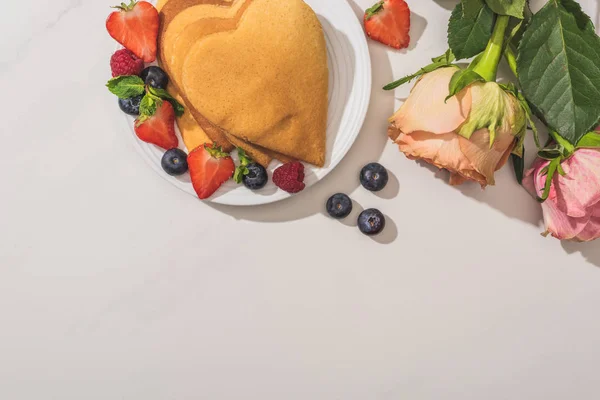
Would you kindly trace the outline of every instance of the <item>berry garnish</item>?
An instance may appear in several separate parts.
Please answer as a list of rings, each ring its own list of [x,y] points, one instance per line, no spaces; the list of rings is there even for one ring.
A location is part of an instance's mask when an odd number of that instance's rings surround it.
[[[233,178],[236,183],[241,183],[243,182],[246,187],[252,190],[258,190],[264,187],[268,181],[268,175],[266,169],[259,164],[254,162],[246,153],[243,149],[238,147],[237,150],[239,160],[239,164],[237,167]]]
[[[175,113],[171,104],[167,101],[160,100],[155,102],[153,106],[149,107],[145,103],[148,96],[145,96],[141,106],[141,115],[136,119],[135,128],[136,135],[143,141],[154,144],[164,149],[170,149],[178,146],[178,139],[175,133],[174,120],[175,122]]]
[[[276,186],[289,193],[297,193],[301,191],[305,188],[304,180],[305,176],[304,171],[304,165],[299,162],[291,162],[281,166],[274,171],[273,180]]]
[[[155,61],[157,49],[157,41],[159,25],[159,13],[153,5],[145,1],[136,2],[132,0],[129,5],[122,3],[118,6],[112,7],[118,10],[110,14],[106,22],[106,27],[109,33],[113,38],[127,49],[131,51],[139,58],[148,63]]]
[[[268,182],[268,174],[265,168],[261,165],[257,163],[252,163],[247,166],[248,173],[243,176],[243,183],[248,189],[253,190],[258,190],[263,188]]]
[[[410,10],[407,4],[404,0],[384,0],[377,3],[366,11],[364,18],[364,23],[367,34],[370,38],[397,49],[407,48],[410,43],[410,38],[409,34],[410,28]]]
[[[144,68],[144,61],[136,56],[134,53],[129,50],[125,49],[121,49],[114,53],[110,60],[110,64],[113,77],[120,76],[135,75],[139,75]]]
[[[151,66],[146,68],[141,72],[140,76],[145,83],[147,85],[156,89],[166,89],[168,84],[169,80],[168,76],[164,70],[157,66]]]
[[[329,198],[326,204],[326,209],[329,215],[334,218],[338,219],[342,219],[348,216],[352,212],[353,206],[352,201],[347,195],[340,193],[335,194]]]
[[[206,199],[216,192],[219,187],[233,176],[235,168],[232,158],[219,147],[208,144],[204,144],[191,152],[188,156],[188,165],[193,186],[197,194],[200,199]]]
[[[168,174],[172,176],[178,176],[183,174],[188,171],[187,155],[184,151],[178,148],[174,148],[165,152],[161,160],[161,165],[164,171]]]
[[[118,103],[121,110],[127,114],[134,116],[138,116],[140,112],[140,104],[144,96],[143,94],[138,96],[123,99],[119,98]]]
[[[366,209],[359,215],[357,223],[360,230],[363,234],[371,236],[376,235],[382,232],[385,227],[385,217],[379,210],[375,209]]]
[[[387,171],[381,164],[377,163],[370,163],[363,168],[360,173],[360,182],[364,188],[370,191],[376,192],[381,190],[387,185],[389,177]]]

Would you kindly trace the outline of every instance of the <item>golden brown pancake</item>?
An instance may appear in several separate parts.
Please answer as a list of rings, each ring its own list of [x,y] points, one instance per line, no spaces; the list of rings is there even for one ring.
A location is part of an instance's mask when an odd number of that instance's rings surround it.
[[[322,167],[325,161],[327,112],[328,76],[326,46],[322,28],[313,10],[301,0],[253,0],[241,19],[236,30],[213,34],[196,43],[189,51],[183,65],[181,81],[187,103],[198,113],[230,135],[259,146]]]
[[[162,4],[160,11],[160,23],[158,39],[158,58],[160,63],[163,68],[171,78],[172,94],[177,94],[182,100],[189,118],[190,114],[195,120],[199,113],[194,113],[191,109],[183,92],[179,86],[176,80],[172,79],[172,72],[169,67],[168,63],[164,63],[165,34],[174,20],[177,25],[177,18],[180,13],[185,12],[188,8],[198,6],[204,6],[204,13],[208,9],[216,6],[223,10],[231,4],[232,0],[169,0]],[[205,133],[211,141],[222,147],[226,151],[231,151],[234,147],[227,139],[224,133],[217,129],[208,130],[201,126],[195,129],[195,133],[201,134],[201,131]],[[186,126],[191,126],[191,122],[188,118]],[[187,18],[186,22],[193,22]],[[178,20],[185,19],[185,16]],[[191,134],[186,136],[190,138]]]
[[[233,0],[230,8],[205,4],[193,6],[181,11],[171,22],[161,37],[160,46],[161,52],[160,57],[163,61],[164,68],[169,74],[174,87],[178,87],[181,67],[169,61],[176,61],[185,58],[178,53],[187,53],[191,44],[195,43],[203,37],[222,30],[235,29],[239,20],[245,9],[249,5],[251,0]],[[262,165],[267,166],[274,157],[283,162],[290,162],[291,158],[246,142],[223,132],[200,114],[194,110],[190,104],[184,101],[188,113],[187,120],[191,114],[201,127],[194,127],[190,120],[180,126],[186,145],[190,144],[194,145],[212,139],[227,150],[230,150],[229,143],[234,146],[243,148],[252,159]],[[211,14],[221,16],[228,15],[235,18],[202,18],[192,23],[188,23],[195,19],[189,16],[205,17]],[[179,47],[176,51],[170,50],[169,45],[175,43],[174,37],[176,37]],[[180,96],[185,100],[185,92],[180,90]],[[226,146],[221,139],[225,138],[229,142]],[[185,27],[182,33],[176,34]],[[170,91],[177,92],[176,88]],[[170,0],[174,2],[178,0]]]

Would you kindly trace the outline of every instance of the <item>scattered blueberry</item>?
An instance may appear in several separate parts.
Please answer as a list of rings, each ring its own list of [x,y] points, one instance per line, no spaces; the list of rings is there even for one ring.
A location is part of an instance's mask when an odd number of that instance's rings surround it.
[[[370,163],[365,166],[361,171],[360,176],[360,182],[364,188],[370,191],[376,192],[382,190],[387,184],[389,179],[387,170],[379,163]]]
[[[335,194],[329,198],[326,204],[326,209],[329,215],[334,218],[338,219],[342,219],[347,217],[351,212],[353,208],[352,200],[346,195],[341,193],[337,193],[339,194]]]
[[[243,176],[243,182],[246,187],[252,190],[258,190],[262,188],[267,184],[268,180],[268,176],[267,172],[265,168],[259,164],[255,163],[250,163],[252,164],[248,164],[246,168],[248,169],[249,173]]]
[[[375,209],[367,209],[360,214],[357,221],[360,231],[366,235],[373,236],[371,235],[376,235],[383,231],[385,224],[385,217],[379,210]]]
[[[142,95],[130,98],[124,99],[119,98],[118,103],[121,110],[126,113],[133,116],[139,116],[139,110],[141,101],[144,96],[142,93]]]
[[[145,84],[157,89],[166,89],[169,81],[168,77],[164,70],[157,66],[151,66],[146,68],[141,72],[140,77],[144,80]]]
[[[161,161],[161,165],[164,171],[168,174],[172,176],[178,176],[183,174],[188,171],[187,154],[183,151],[177,148],[173,148],[164,153]]]

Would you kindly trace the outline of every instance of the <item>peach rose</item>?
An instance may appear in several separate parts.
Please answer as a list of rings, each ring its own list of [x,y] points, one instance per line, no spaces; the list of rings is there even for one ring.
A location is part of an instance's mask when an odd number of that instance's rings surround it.
[[[457,185],[469,180],[479,182],[484,189],[487,185],[495,185],[494,173],[504,165],[513,150],[517,140],[526,130],[526,115],[515,97],[507,93],[495,82],[476,82],[464,89],[457,95],[445,101],[449,91],[450,80],[459,69],[455,67],[448,67],[423,75],[413,88],[409,97],[399,110],[390,118],[389,137],[398,144],[400,150],[410,159],[421,159],[451,173],[450,184]]]

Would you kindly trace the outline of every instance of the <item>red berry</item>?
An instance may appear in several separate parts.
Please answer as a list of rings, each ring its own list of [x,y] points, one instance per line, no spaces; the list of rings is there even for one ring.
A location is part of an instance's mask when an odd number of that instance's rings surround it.
[[[367,35],[372,39],[397,49],[407,48],[410,43],[410,27],[411,23],[410,19],[411,13],[407,3],[403,0],[381,0],[365,12],[364,23]]]
[[[161,105],[154,115],[141,120],[138,118],[135,125],[135,132],[139,139],[145,142],[156,145],[166,150],[178,147],[178,139],[176,135],[174,126],[175,120],[175,114],[172,105],[167,101],[163,101]]]
[[[203,146],[199,146],[188,155],[188,163],[190,175],[194,189],[200,199],[206,199],[213,195],[217,190],[220,187],[233,176],[235,169],[235,165],[231,157],[220,148],[210,144],[204,144]]]
[[[289,193],[297,193],[301,191],[305,188],[304,180],[305,176],[303,164],[299,162],[292,162],[285,164],[275,170],[273,176],[273,181],[276,186]]]
[[[126,49],[116,51],[111,58],[110,63],[111,68],[113,77],[119,76],[130,75],[139,75],[144,68],[144,61],[136,56],[131,51]]]
[[[110,14],[106,22],[106,27],[110,35],[118,42],[126,48],[132,51],[138,57],[149,63],[155,61],[157,49],[157,40],[160,21],[158,12],[153,5],[145,1],[136,2],[136,0],[131,0],[130,4],[121,3],[121,5],[114,7],[118,10]]]

